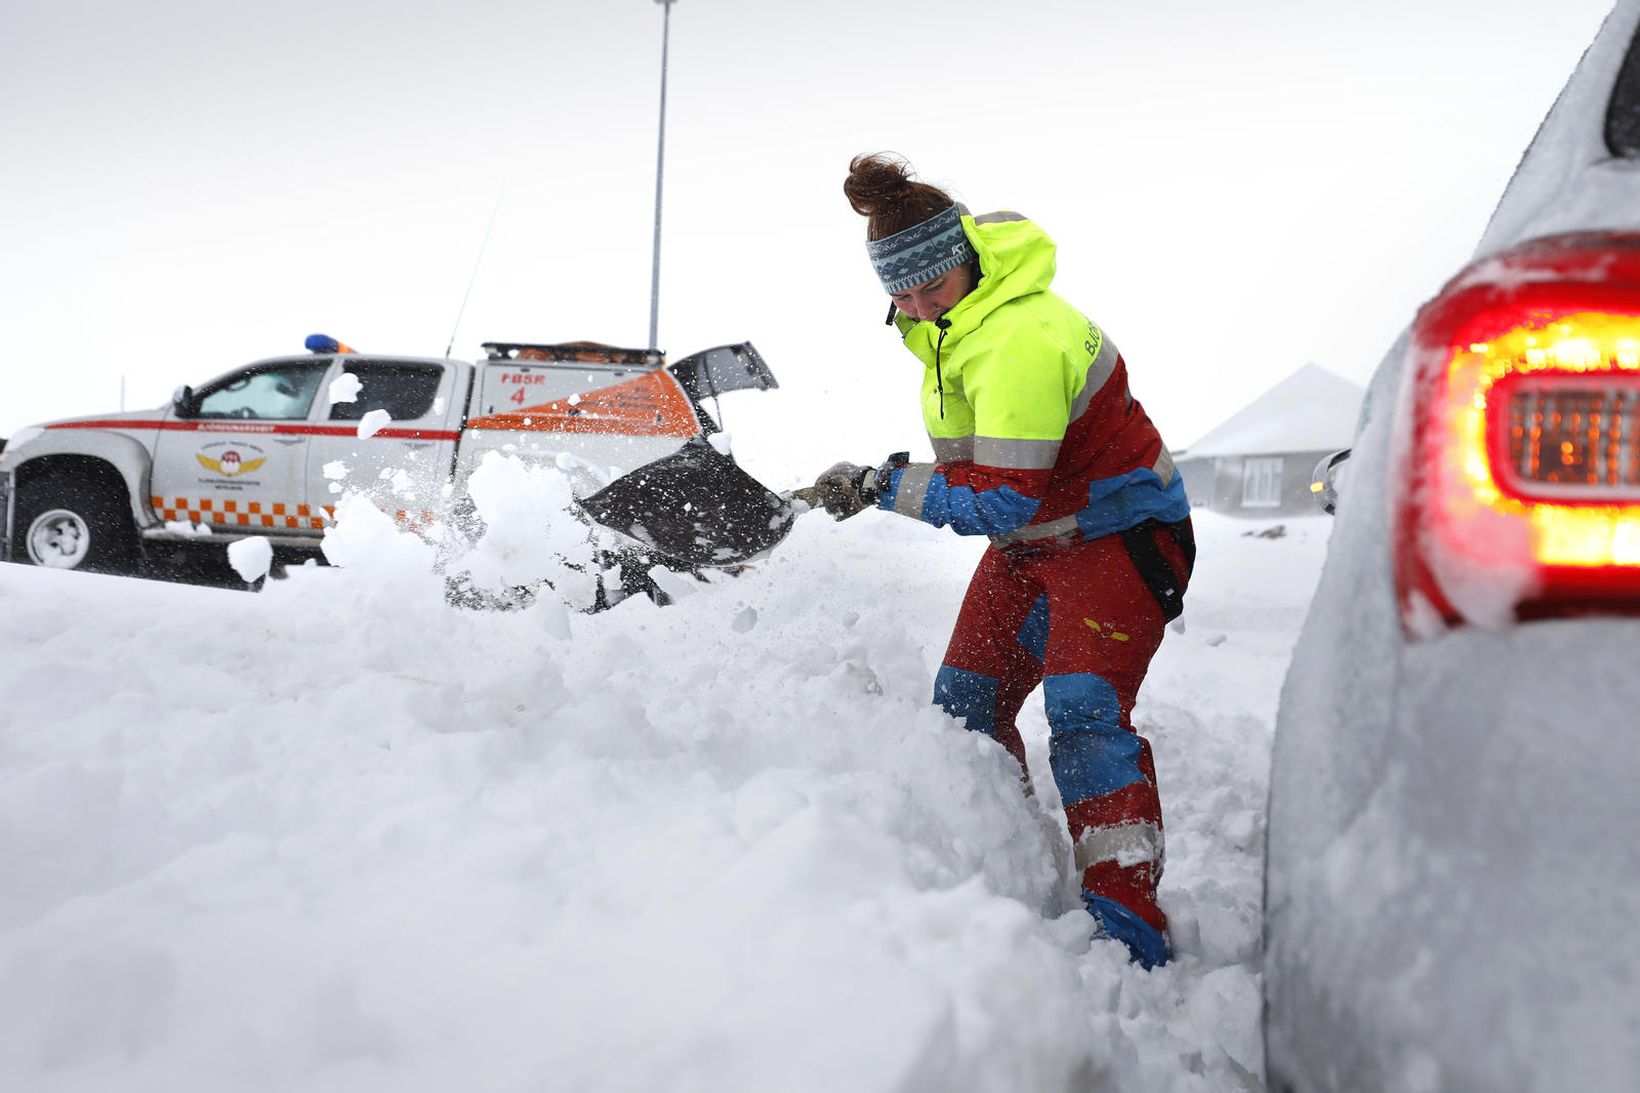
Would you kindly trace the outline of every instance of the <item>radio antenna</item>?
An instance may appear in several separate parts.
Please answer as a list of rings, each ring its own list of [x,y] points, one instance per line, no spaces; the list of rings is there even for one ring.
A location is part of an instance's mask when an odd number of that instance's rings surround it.
[[[465,292],[462,300],[451,336],[444,355],[447,359],[450,356],[465,310],[492,232],[502,204],[505,192],[504,186],[499,193],[487,227]]]
[[[666,97],[670,18],[671,6],[677,0],[655,0],[663,6],[663,45],[661,67],[659,126],[656,174],[654,232],[649,339],[649,349],[657,349],[662,207],[662,191],[665,145]]]

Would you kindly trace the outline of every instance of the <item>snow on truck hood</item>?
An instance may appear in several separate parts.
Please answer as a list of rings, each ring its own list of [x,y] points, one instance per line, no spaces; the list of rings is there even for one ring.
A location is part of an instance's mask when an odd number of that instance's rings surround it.
[[[92,428],[102,425],[112,429],[140,427],[158,420],[169,410],[164,406],[150,409],[84,415],[36,423],[17,428],[7,440],[6,448],[0,455],[0,460],[14,454],[25,445],[49,430],[64,428]]]

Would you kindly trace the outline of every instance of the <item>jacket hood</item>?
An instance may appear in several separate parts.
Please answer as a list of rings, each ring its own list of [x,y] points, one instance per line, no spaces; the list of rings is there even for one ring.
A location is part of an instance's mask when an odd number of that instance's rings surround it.
[[[976,217],[963,215],[963,228],[979,259],[981,282],[946,313],[945,347],[950,347],[975,328],[999,307],[1016,299],[1049,290],[1056,269],[1055,244],[1040,227],[1016,212],[995,212]],[[927,364],[932,364],[939,330],[932,321],[916,322],[901,314],[895,320],[908,348]]]

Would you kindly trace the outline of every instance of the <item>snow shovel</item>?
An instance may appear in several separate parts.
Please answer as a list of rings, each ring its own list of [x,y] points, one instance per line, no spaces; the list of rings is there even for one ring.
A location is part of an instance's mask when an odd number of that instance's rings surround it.
[[[579,502],[584,512],[598,524],[631,537],[665,558],[692,567],[727,567],[740,564],[778,544],[787,534],[801,507],[764,486],[703,438],[694,438],[675,452],[627,473]]]

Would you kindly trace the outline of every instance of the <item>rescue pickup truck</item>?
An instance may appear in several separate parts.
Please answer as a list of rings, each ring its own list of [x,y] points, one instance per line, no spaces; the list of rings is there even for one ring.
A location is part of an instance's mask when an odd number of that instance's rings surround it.
[[[166,408],[55,421],[19,430],[0,452],[0,558],[64,569],[133,572],[154,543],[193,541],[207,528],[215,544],[255,534],[286,550],[315,551],[333,517],[334,484],[343,467],[348,487],[391,481],[374,499],[408,527],[431,523],[457,509],[470,474],[492,450],[543,463],[566,453],[599,467],[633,470],[719,429],[702,401],[728,391],[777,387],[773,374],[750,342],[716,347],[668,365],[660,352],[581,342],[563,344],[485,343],[481,362],[360,353],[323,335],[312,336],[307,355],[260,359],[195,387],[180,387]]]

